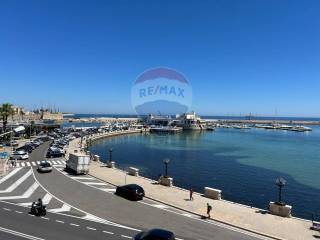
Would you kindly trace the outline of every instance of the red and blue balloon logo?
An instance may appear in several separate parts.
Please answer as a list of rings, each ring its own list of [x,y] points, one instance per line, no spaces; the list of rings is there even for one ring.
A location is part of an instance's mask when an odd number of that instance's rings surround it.
[[[189,111],[192,101],[192,90],[190,85],[184,75],[179,72],[168,68],[160,67],[148,70],[142,73],[136,80],[132,88],[131,97],[132,104],[138,115],[146,115],[150,114],[159,115],[169,115],[182,114]]]

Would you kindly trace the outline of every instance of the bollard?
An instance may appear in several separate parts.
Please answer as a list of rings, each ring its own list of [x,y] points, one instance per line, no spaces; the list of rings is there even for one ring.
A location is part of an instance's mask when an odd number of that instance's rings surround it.
[[[129,171],[128,174],[132,176],[139,176],[139,169],[133,167],[129,167]]]
[[[204,190],[204,195],[205,197],[217,200],[221,200],[221,193],[222,191],[220,190],[208,187],[205,187]]]
[[[291,217],[292,206],[288,205],[281,205],[274,202],[270,202],[269,205],[269,209],[270,213],[278,216],[287,217]]]
[[[173,185],[173,178],[170,177],[160,176],[159,180],[159,184],[165,186],[172,187]]]

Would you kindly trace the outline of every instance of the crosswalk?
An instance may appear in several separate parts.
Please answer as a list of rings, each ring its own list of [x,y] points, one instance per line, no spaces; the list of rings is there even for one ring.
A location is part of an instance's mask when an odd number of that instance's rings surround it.
[[[18,160],[15,164],[14,168],[27,167],[35,167],[40,164],[40,161],[31,161],[33,162],[25,161],[20,161]],[[64,165],[67,163],[63,160],[47,160],[47,162],[51,163],[53,166],[60,165]]]

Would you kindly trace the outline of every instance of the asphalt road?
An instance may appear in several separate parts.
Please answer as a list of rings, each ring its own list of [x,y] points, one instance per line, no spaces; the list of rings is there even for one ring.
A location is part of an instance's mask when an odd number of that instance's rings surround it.
[[[35,171],[35,177],[43,187],[56,197],[74,207],[78,208],[101,218],[123,225],[142,230],[153,228],[163,228],[171,230],[181,239],[197,239],[208,240],[221,239],[225,240],[234,239],[244,240],[255,239],[260,239],[256,237],[239,230],[233,230],[216,224],[212,221],[206,221],[190,218],[150,206],[136,202],[132,202],[119,197],[111,193],[105,192],[88,186],[77,181],[71,179],[55,169],[51,173],[45,174],[40,174]],[[48,144],[46,143],[33,152],[30,157],[30,161],[36,161],[43,160]]]
[[[44,217],[37,217],[29,214],[26,208],[11,204],[0,202],[0,239],[7,240],[19,240],[23,239],[40,240],[86,240],[91,239],[98,240],[102,239],[119,240],[131,239],[137,232],[130,230],[85,220],[57,214],[49,213]]]

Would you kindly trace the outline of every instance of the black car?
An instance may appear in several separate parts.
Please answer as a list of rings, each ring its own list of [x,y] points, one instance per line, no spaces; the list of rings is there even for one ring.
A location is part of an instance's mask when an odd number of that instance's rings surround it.
[[[47,158],[60,158],[65,156],[65,154],[58,151],[48,151],[46,155]]]
[[[152,230],[141,232],[137,234],[134,238],[134,240],[175,240],[174,232],[173,234],[172,232],[162,229],[152,229]]]
[[[142,200],[145,195],[144,189],[140,186],[136,184],[127,184],[129,185],[119,186],[116,189],[116,194],[130,200],[136,201],[138,200]]]

